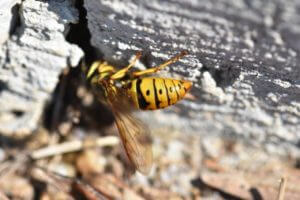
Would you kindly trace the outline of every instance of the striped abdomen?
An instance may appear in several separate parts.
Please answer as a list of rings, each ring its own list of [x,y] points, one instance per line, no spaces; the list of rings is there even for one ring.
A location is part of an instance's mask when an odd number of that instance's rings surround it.
[[[171,79],[167,78],[147,77],[146,78],[136,79],[132,80],[130,84],[131,85],[128,89],[128,93],[129,93],[136,107],[145,110],[153,110],[167,107],[174,104],[185,96],[186,92],[191,88],[192,84],[190,81],[178,80]]]

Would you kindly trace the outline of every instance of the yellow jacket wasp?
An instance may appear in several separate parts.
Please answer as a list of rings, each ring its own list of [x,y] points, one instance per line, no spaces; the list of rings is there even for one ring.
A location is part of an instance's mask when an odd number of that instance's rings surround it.
[[[153,77],[149,76],[146,76],[155,73],[178,60],[187,54],[186,50],[182,52],[163,63],[155,67],[140,71],[130,71],[130,70],[141,56],[141,52],[138,52],[132,62],[131,61],[127,67],[118,70],[113,66],[104,61],[96,61],[92,64],[87,73],[87,78],[96,92],[103,92],[105,99],[110,106],[115,117],[118,130],[126,152],[130,160],[136,168],[139,171],[145,174],[149,173],[152,165],[152,153],[149,130],[141,121],[133,117],[130,113],[130,109],[133,107],[143,110],[152,110],[164,108],[174,104],[185,96],[193,84],[189,81],[183,80],[177,80],[170,78]]]

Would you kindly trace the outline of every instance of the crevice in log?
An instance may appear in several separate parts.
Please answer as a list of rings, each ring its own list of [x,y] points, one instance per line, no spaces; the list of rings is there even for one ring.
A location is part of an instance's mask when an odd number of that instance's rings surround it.
[[[76,44],[83,50],[85,54],[85,58],[84,58],[86,63],[89,64],[95,60],[96,58],[96,51],[94,47],[90,44],[90,40],[91,36],[90,32],[88,28],[87,15],[86,10],[83,5],[83,0],[80,0],[76,1],[75,5],[79,12],[79,23],[75,24],[71,24],[69,33],[68,34],[66,38],[66,40],[72,43]]]
[[[20,110],[13,110],[12,113],[17,117],[22,117],[24,114],[24,112]]]
[[[11,12],[13,17],[12,18],[10,24],[10,28],[9,35],[11,36],[15,34],[18,29],[21,25],[21,21],[19,12],[20,10],[20,4],[17,4],[11,8]]]
[[[79,87],[85,87],[85,78],[82,71],[82,67],[80,66],[74,68],[70,68],[70,71],[66,74],[61,75],[59,83],[55,89],[53,101],[48,106],[45,113],[49,113],[45,117],[44,123],[47,129],[55,130],[61,121],[69,120],[70,116],[67,116],[68,110],[79,111],[80,115],[79,125],[90,127],[95,124],[97,128],[110,125],[113,123],[113,117],[111,112],[102,104],[97,100],[93,101],[92,105],[86,106],[82,104],[82,99],[78,98],[77,92]],[[85,52],[84,64],[89,67],[91,63],[97,59],[101,58],[103,56],[90,43],[91,35],[88,26],[86,9],[84,7],[83,0],[77,0],[75,6],[79,12],[79,23],[70,25],[70,30],[65,39],[69,42],[77,45]]]
[[[215,81],[217,86],[223,88],[225,88],[232,85],[239,76],[241,72],[241,69],[237,67],[232,63],[225,63],[227,64],[223,64],[218,68],[208,67],[207,65],[203,65],[202,69],[201,67],[201,72],[209,72]]]
[[[0,80],[0,93],[4,90],[6,90],[8,88],[6,83],[5,82]]]

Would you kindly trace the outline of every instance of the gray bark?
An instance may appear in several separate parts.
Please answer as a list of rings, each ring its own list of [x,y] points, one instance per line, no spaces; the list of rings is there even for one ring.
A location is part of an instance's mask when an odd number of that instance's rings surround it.
[[[0,22],[6,28],[2,29],[0,41],[2,45],[0,49],[0,133],[7,136],[23,137],[31,133],[38,127],[39,121],[42,116],[46,102],[49,100],[58,82],[58,78],[63,69],[69,66],[76,66],[83,55],[82,49],[65,41],[65,36],[69,23],[75,23],[78,19],[78,13],[69,1],[51,1],[47,2],[30,0],[27,0],[17,5],[17,1],[12,1],[2,4],[0,11],[5,10],[4,14],[6,23]],[[11,26],[16,26],[15,22],[15,18],[20,18],[20,24],[10,36]],[[16,6],[20,6],[20,10],[13,10]]]
[[[92,34],[91,43],[103,53],[104,59],[118,65],[126,63],[131,56],[141,49],[145,55],[144,62],[149,67],[159,64],[185,48],[190,54],[177,63],[167,68],[171,76],[179,75],[185,79],[193,81],[194,85],[192,93],[197,99],[193,101],[183,101],[178,104],[179,113],[175,113],[173,107],[163,111],[155,112],[154,117],[144,113],[144,117],[156,124],[170,125],[180,129],[184,132],[192,132],[200,135],[204,138],[219,136],[228,136],[232,138],[243,138],[255,145],[265,147],[268,151],[285,155],[298,156],[300,152],[298,148],[300,136],[300,55],[300,2],[296,0],[286,1],[282,0],[270,1],[257,0],[251,1],[238,0],[222,1],[189,1],[173,0],[161,1],[157,0],[149,1],[110,1],[90,0],[84,2],[87,10],[89,28]]]

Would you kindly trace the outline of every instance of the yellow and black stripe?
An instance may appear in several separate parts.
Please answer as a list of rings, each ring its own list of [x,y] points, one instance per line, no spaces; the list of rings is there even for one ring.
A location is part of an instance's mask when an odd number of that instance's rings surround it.
[[[183,98],[186,93],[191,87],[192,83],[188,81],[178,80],[166,78],[146,77],[147,78],[135,79],[130,82],[131,87],[128,88],[128,92],[136,107],[143,110],[152,110],[164,108],[174,104],[178,101]]]

